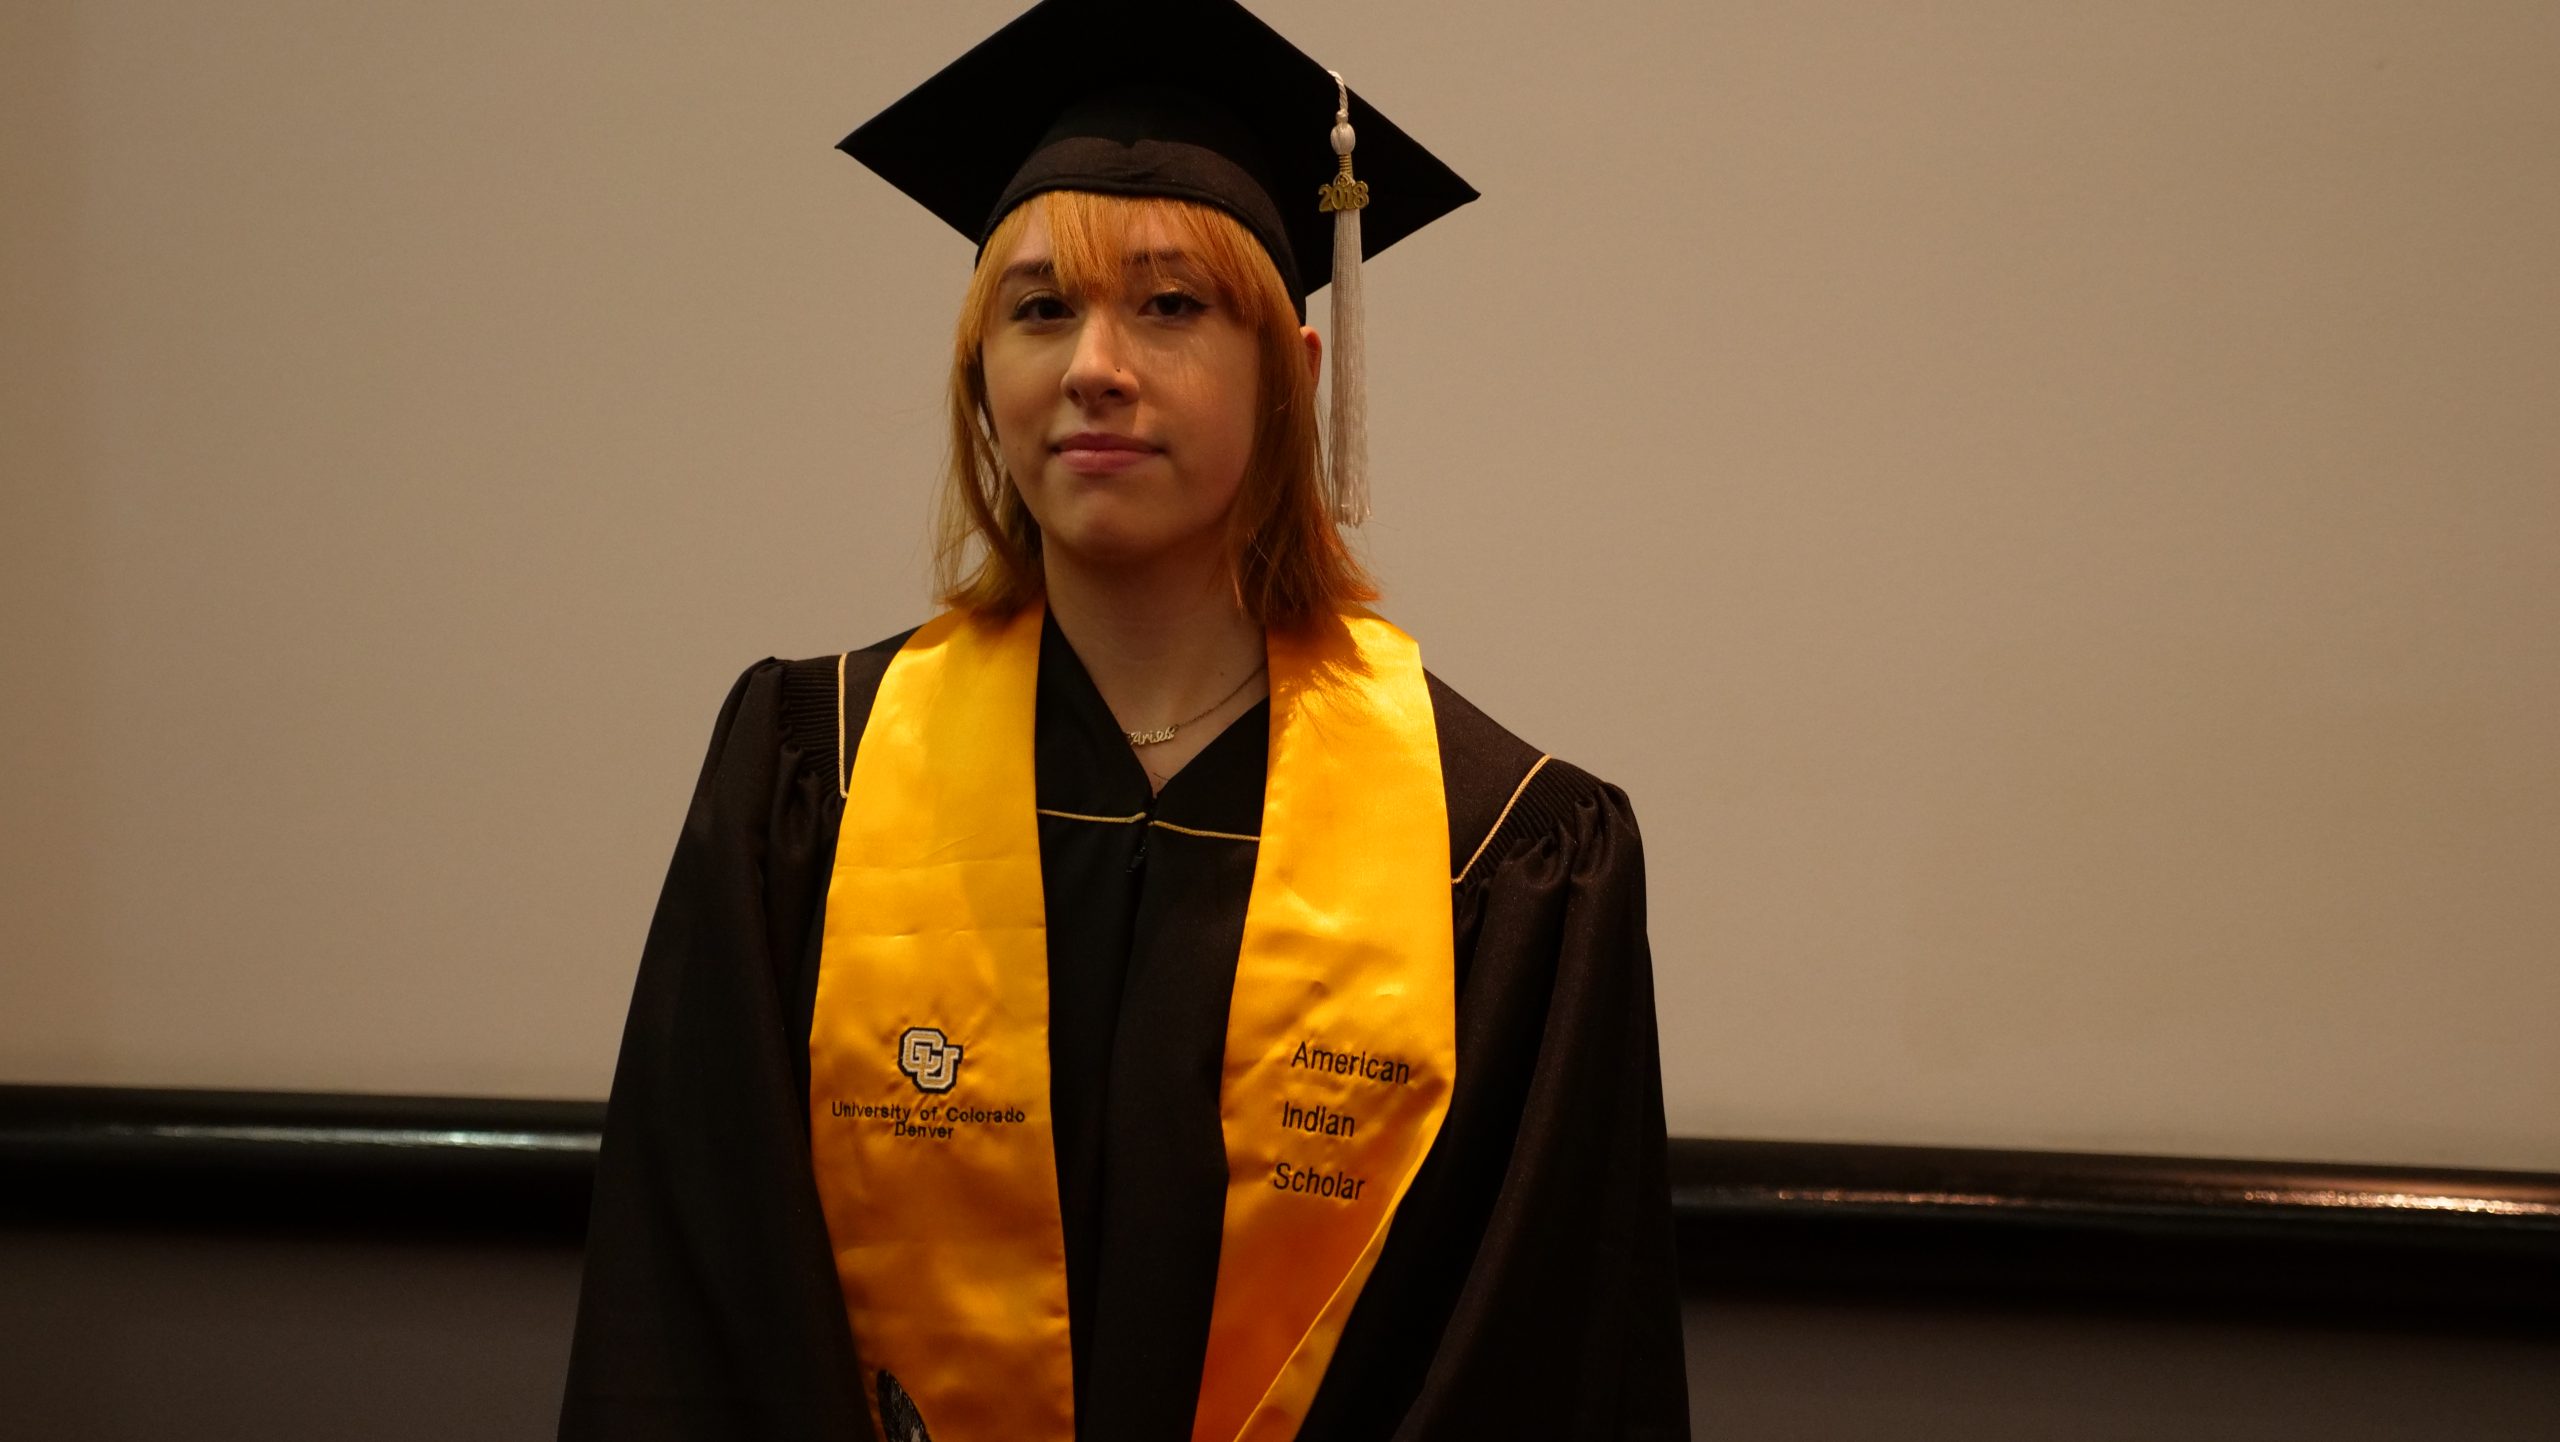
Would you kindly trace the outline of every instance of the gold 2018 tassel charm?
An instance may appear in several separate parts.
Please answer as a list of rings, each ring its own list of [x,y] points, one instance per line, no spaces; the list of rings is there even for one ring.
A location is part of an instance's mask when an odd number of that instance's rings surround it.
[[[1350,126],[1338,126],[1335,132],[1339,169],[1336,179],[1319,189],[1320,211],[1327,213],[1356,211],[1368,205],[1369,193],[1367,184],[1354,178],[1351,157],[1348,148]]]

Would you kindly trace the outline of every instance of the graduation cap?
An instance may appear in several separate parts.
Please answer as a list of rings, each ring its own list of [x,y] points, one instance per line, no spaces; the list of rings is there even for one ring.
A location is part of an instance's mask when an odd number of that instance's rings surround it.
[[[1360,262],[1478,196],[1476,191],[1331,73],[1233,0],[1043,0],[846,137],[839,146],[982,248],[1000,220],[1025,198],[1058,189],[1177,198],[1211,205],[1238,219],[1269,253],[1302,318],[1307,293],[1330,284],[1333,304],[1333,502],[1337,520],[1356,525],[1367,517]]]

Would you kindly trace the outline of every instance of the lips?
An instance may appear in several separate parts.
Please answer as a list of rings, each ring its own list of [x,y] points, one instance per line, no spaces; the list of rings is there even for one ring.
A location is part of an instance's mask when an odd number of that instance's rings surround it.
[[[1082,432],[1068,437],[1052,448],[1061,462],[1069,470],[1088,477],[1102,476],[1133,468],[1159,453],[1157,448],[1135,438],[1114,433]]]
[[[1080,451],[1101,452],[1124,451],[1151,453],[1158,449],[1133,437],[1113,433],[1083,432],[1069,436],[1052,447],[1059,452]]]

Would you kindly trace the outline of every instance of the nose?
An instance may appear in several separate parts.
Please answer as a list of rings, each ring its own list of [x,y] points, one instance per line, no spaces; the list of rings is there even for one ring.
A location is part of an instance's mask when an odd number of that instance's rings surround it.
[[[1063,378],[1064,395],[1075,405],[1090,410],[1113,404],[1127,404],[1137,399],[1138,381],[1129,361],[1126,331],[1110,306],[1094,306],[1079,327],[1073,352]]]

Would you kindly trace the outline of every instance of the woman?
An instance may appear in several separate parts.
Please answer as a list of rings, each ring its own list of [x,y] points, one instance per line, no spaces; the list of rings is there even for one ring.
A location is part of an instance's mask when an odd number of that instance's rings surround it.
[[[1422,670],[1412,641],[1361,608],[1373,593],[1335,528],[1313,410],[1324,342],[1302,322],[1307,278],[1345,290],[1359,235],[1326,267],[1306,169],[1335,170],[1325,73],[1238,8],[1049,0],[847,140],[847,147],[982,243],[955,344],[942,617],[855,653],[749,667],[725,704],[642,963],[610,1109],[562,1434],[569,1437],[1358,1438],[1686,1436],[1639,842],[1621,793],[1517,740]],[[1473,194],[1373,113],[1360,114],[1359,152],[1381,194],[1368,253]],[[1220,92],[1103,80],[1132,36],[1216,59]],[[1327,200],[1362,201],[1345,162]]]

